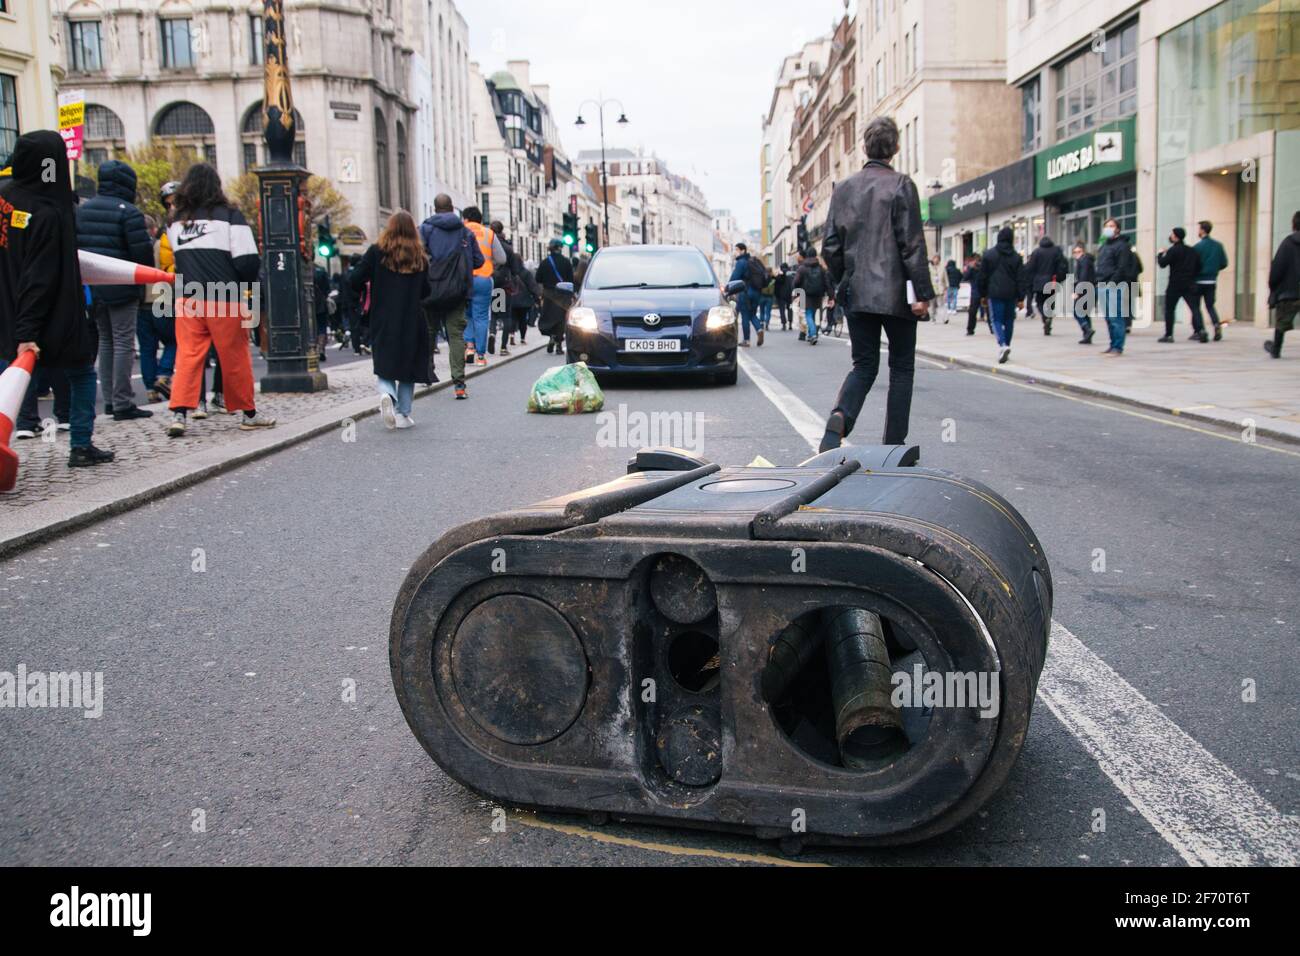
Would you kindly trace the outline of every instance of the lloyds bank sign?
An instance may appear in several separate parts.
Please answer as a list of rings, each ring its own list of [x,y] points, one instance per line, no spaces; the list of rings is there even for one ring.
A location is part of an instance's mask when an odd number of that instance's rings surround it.
[[[1136,129],[1135,118],[1131,117],[1104,126],[1041,151],[1035,157],[1035,192],[1040,198],[1131,172],[1135,169],[1135,145]]]

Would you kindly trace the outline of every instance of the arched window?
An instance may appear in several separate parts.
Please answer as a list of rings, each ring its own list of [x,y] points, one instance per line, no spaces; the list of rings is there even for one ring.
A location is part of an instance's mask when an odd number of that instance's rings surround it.
[[[376,155],[376,179],[378,195],[378,203],[381,208],[391,208],[391,198],[387,127],[384,115],[378,108],[374,110],[374,131]]]
[[[206,162],[216,164],[215,132],[214,125],[208,113],[194,103],[183,101],[166,106],[158,115],[153,126],[153,136],[171,141],[179,145],[192,147],[202,154]]]
[[[407,139],[405,127],[399,120],[396,124],[396,139],[397,179],[399,203],[400,208],[410,211],[410,198],[407,149]]]
[[[85,139],[84,154],[87,162],[95,166],[126,150],[125,133],[122,121],[112,110],[97,104],[87,104],[85,110]]]
[[[241,165],[243,173],[250,171],[259,165],[264,165],[269,159],[268,149],[264,136],[262,109],[262,101],[258,100],[246,111],[241,127]],[[293,160],[297,165],[307,168],[305,130],[303,119],[296,107],[294,111],[295,131],[295,141],[293,149]]]

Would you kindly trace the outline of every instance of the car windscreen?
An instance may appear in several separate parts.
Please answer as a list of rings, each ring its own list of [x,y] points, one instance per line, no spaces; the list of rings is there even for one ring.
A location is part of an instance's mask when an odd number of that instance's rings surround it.
[[[583,289],[602,290],[622,288],[686,288],[715,286],[716,282],[706,259],[696,251],[647,251],[600,254],[592,262],[583,283]]]

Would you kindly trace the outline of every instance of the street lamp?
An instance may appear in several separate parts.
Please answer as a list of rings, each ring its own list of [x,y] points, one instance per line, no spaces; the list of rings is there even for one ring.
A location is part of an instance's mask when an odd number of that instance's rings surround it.
[[[625,125],[629,122],[625,114],[625,109],[620,100],[613,99],[587,100],[579,106],[579,114],[574,125],[580,128],[586,125],[581,113],[584,108],[589,105],[594,105],[598,109],[601,153],[601,179],[604,222],[604,243],[609,243],[610,229],[609,220],[607,178],[604,127],[604,107],[609,104],[617,104],[619,108],[619,117],[616,124]]]

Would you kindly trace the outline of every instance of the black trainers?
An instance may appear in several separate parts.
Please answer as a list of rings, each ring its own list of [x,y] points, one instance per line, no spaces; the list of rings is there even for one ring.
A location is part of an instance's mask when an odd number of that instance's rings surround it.
[[[488,354],[495,354],[496,349],[495,340],[495,333],[489,334],[487,342],[487,350]]]
[[[1217,342],[1222,340],[1223,337],[1221,324],[1215,324],[1214,326],[1213,341]]]
[[[92,445],[75,447],[70,450],[68,462],[68,467],[90,467],[113,461],[115,456],[113,452],[100,449]]]
[[[120,421],[153,417],[154,412],[133,405],[125,409],[113,411],[113,420]]]

